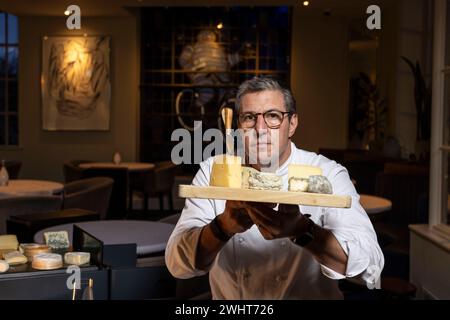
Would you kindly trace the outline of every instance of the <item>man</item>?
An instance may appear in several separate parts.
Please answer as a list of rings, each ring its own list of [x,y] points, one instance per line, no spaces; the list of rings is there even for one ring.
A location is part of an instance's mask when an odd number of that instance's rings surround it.
[[[332,185],[334,194],[348,195],[352,196],[352,206],[348,209],[327,208],[307,206],[270,205],[250,202],[187,199],[181,216],[169,240],[166,250],[166,263],[171,273],[177,278],[188,278],[202,275],[208,272],[213,299],[340,299],[342,295],[335,280],[354,277],[370,286],[375,286],[384,264],[384,258],[377,242],[376,234],[366,213],[359,203],[359,197],[344,167],[320,155],[299,149],[291,141],[298,123],[294,99],[289,91],[270,78],[254,78],[243,83],[239,88],[236,98],[239,127],[244,130],[256,130],[258,161],[251,166],[261,170],[267,157],[277,153],[278,167],[274,173],[282,177],[286,189],[289,164],[301,164],[319,166]],[[194,186],[209,186],[212,158],[202,162],[193,182]]]

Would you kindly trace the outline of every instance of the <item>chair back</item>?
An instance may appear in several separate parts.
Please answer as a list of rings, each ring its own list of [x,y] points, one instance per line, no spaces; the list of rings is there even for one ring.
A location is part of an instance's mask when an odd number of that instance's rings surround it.
[[[63,167],[63,173],[66,184],[67,183],[74,181],[79,180],[83,178],[83,172],[85,169],[80,168],[79,165],[83,163],[87,163],[91,161],[85,160],[70,160],[72,161],[68,161],[64,162]]]
[[[406,225],[412,223],[417,223],[422,219],[418,216],[419,208],[419,198],[424,194],[428,194],[429,182],[429,176],[421,173],[417,174],[411,172],[408,174],[403,173],[381,172],[377,174],[376,185],[376,189],[375,194],[382,197],[392,200],[392,214],[389,215],[389,221],[395,224],[402,225]]]
[[[105,219],[109,206],[111,193],[113,188],[114,180],[108,177],[96,177],[94,178],[88,178],[75,181],[68,183],[64,186],[64,194],[63,209],[73,209],[75,208],[87,210],[95,212],[99,214],[101,219]]]
[[[128,168],[90,168],[83,170],[83,178],[103,177],[107,177],[111,178],[114,182],[111,192],[108,209],[106,216],[106,219],[124,219],[127,214],[127,202],[128,180]]]
[[[11,160],[9,161],[5,161],[5,165],[6,169],[8,172],[9,179],[14,180],[14,179],[18,179],[19,174],[22,164],[22,162],[21,161]],[[0,170],[2,166],[0,162]]]
[[[39,213],[45,212],[56,211],[61,209],[62,201],[62,196],[24,196],[22,197],[18,197],[2,199],[0,201],[0,234],[4,234],[7,232],[6,227],[6,222],[10,216]]]

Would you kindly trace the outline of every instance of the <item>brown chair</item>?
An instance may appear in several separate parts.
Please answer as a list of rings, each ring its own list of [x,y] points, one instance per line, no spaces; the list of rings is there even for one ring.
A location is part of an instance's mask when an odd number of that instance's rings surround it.
[[[18,197],[3,199],[0,200],[0,234],[6,234],[6,221],[10,216],[14,216],[26,214],[31,214],[54,211],[61,209],[62,201],[62,197],[58,196],[39,196],[27,197]]]
[[[67,183],[64,187],[64,192],[63,209],[82,209],[92,211],[97,213],[100,215],[100,219],[105,219],[108,210],[110,198],[114,182],[113,179],[106,177],[95,177],[93,178],[83,179]]]
[[[9,179],[15,180],[13,179],[18,179],[19,174],[22,164],[22,162],[20,161],[10,160],[12,161],[5,161],[5,166],[8,172]],[[2,166],[0,162],[0,170]]]
[[[176,165],[169,161],[155,163],[155,168],[152,170],[133,175],[133,176],[130,180],[130,189],[129,196],[130,194],[129,209],[132,210],[132,197],[134,192],[140,193],[144,200],[144,210],[148,212],[148,197],[159,197],[160,211],[164,210],[164,196],[167,196],[169,201],[169,210],[173,212],[173,204],[172,189],[175,178]]]
[[[114,182],[111,193],[108,210],[106,215],[106,219],[124,219],[127,215],[127,202],[128,180],[128,169],[120,167],[121,168],[94,168],[84,169],[82,176],[83,178],[106,177],[112,178]]]
[[[428,193],[429,185],[429,176],[421,171],[408,171],[404,172],[382,172],[377,174],[375,192],[376,195],[392,200],[392,208],[389,221],[393,223],[407,226],[408,224],[415,223],[419,220],[418,211],[419,199],[421,195]]]
[[[85,169],[80,168],[79,165],[83,163],[88,163],[92,161],[84,160],[70,160],[72,161],[68,161],[64,162],[63,167],[63,173],[66,184],[67,183],[74,181],[79,180],[83,178],[83,172]]]

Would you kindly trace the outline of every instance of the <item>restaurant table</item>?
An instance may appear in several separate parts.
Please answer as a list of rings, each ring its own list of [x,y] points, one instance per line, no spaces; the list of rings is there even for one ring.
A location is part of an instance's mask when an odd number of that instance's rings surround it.
[[[140,256],[148,255],[164,251],[166,247],[169,238],[175,226],[171,224],[149,221],[127,220],[103,220],[99,221],[94,221],[65,224],[44,229],[34,235],[34,242],[44,244],[43,232],[54,231],[67,231],[69,235],[69,239],[72,244],[72,239],[73,225],[75,224],[93,236],[100,240],[105,244],[123,244],[136,243],[137,247],[137,255]]]
[[[78,166],[83,169],[100,168],[112,169],[117,168],[126,168],[131,172],[137,172],[151,170],[155,167],[155,165],[151,163],[131,162],[122,162],[118,164],[116,164],[112,162],[90,162],[86,163],[83,163]]]
[[[23,196],[48,196],[60,193],[62,192],[64,187],[63,184],[56,182],[40,180],[10,180],[7,186],[0,186],[0,199],[7,198]]]
[[[360,196],[360,203],[361,205],[365,210],[368,215],[372,220],[376,218],[379,218],[380,215],[392,209],[392,203],[390,200],[380,197],[370,195],[362,194]]]

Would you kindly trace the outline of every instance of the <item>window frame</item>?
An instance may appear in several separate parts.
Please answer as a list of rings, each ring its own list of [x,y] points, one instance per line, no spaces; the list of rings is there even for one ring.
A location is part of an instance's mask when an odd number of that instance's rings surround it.
[[[450,67],[445,65],[446,53],[446,30],[447,10],[448,0],[435,0],[434,6],[434,25],[433,48],[432,99],[432,103],[430,157],[430,168],[429,225],[444,234],[450,237],[450,228],[448,224],[450,221],[446,221],[448,190],[448,186],[444,188],[444,183],[448,183],[448,176],[445,180],[444,173],[444,166],[449,160],[444,161],[444,157],[448,157],[450,153],[450,145],[444,144],[444,125],[446,121],[445,114],[445,77],[450,75]]]
[[[8,18],[13,15],[7,12],[0,11],[1,14],[4,14],[4,31],[5,33],[4,42],[0,43],[0,48],[5,50],[5,64],[4,66],[5,70],[4,74],[0,74],[0,80],[4,82],[5,85],[4,90],[4,102],[5,100],[4,110],[0,111],[0,116],[4,116],[4,143],[0,143],[0,149],[15,149],[20,147],[19,122],[19,104],[18,81],[18,72],[19,66],[17,66],[17,73],[15,77],[11,77],[8,71],[9,69],[9,61],[8,57],[9,53],[9,48],[16,48],[19,52],[19,40],[13,44],[9,43],[8,35],[9,31],[9,23]],[[17,144],[10,144],[10,120],[9,122],[11,116],[15,116],[17,119]],[[9,87],[13,82],[17,86],[16,97],[17,102],[15,107],[16,111],[11,111],[9,95],[10,95]],[[17,20],[17,22],[19,17],[15,16]],[[18,29],[18,21],[17,23],[17,31]]]

